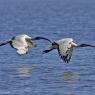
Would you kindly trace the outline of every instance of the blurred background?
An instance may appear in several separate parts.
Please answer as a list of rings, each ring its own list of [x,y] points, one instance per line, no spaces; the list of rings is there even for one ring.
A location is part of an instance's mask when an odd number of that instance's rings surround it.
[[[94,75],[95,69],[95,49],[91,48],[75,49],[70,63],[69,64],[65,64],[60,58],[57,51],[55,50],[47,54],[42,55],[42,51],[50,44],[46,41],[44,41],[40,40],[42,41],[37,41],[34,43],[38,44],[38,47],[30,49],[28,54],[23,56],[21,56],[17,55],[15,50],[13,49],[8,45],[0,47],[0,95],[95,95],[95,73]],[[34,37],[35,36],[43,36],[47,37],[53,41],[66,37],[72,37],[75,41],[77,44],[84,43],[95,44],[95,0],[0,0],[0,42],[9,39],[14,36],[21,34],[26,34]]]

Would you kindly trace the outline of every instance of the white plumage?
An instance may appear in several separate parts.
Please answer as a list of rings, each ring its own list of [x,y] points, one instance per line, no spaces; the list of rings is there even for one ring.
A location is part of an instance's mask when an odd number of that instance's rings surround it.
[[[22,35],[18,35],[14,37],[13,38],[8,40],[1,43],[0,42],[0,46],[6,45],[6,44],[10,43],[11,47],[16,49],[18,54],[22,55],[20,54],[26,54],[28,52],[28,48],[37,46],[33,44],[32,40],[38,40],[42,39],[50,41],[50,40],[44,37],[36,37],[32,38],[29,36],[25,34],[20,34]]]
[[[56,43],[59,45],[58,51],[60,56],[64,61],[68,63],[70,60],[72,55],[73,47],[77,46],[77,44],[73,42],[73,39],[71,38],[64,38],[66,39],[62,39],[55,42]]]
[[[28,52],[28,48],[20,48],[22,49],[18,49],[17,52],[18,54],[22,55]]]
[[[73,39],[71,38],[65,38],[67,39],[63,39],[55,42],[59,45],[59,50],[60,54],[66,56],[67,55],[67,51],[70,50],[71,46],[72,48]],[[75,42],[74,44],[76,45]]]
[[[27,41],[26,40],[26,39],[30,39],[31,47],[33,46],[31,39],[32,38],[27,35],[23,34],[24,35],[19,35],[15,37],[12,41],[12,45],[16,50],[17,48],[17,53],[20,54],[24,54],[28,52],[28,50],[29,46]]]
[[[54,49],[57,49],[60,56],[67,64],[70,60],[72,55],[72,54],[74,46],[75,47],[87,47],[85,46],[94,47],[95,49],[95,46],[90,45],[86,44],[82,44],[78,45],[75,43],[74,43],[72,38],[66,38],[59,40],[52,43],[52,47],[51,45],[50,48],[47,50],[42,51],[45,53],[47,53]]]
[[[34,46],[32,42],[31,37],[25,34],[20,34],[22,35],[18,35],[8,40],[1,43],[0,42],[0,46],[5,45],[9,43],[10,43],[11,47],[16,49],[16,52],[21,55],[22,54],[24,54],[28,52],[28,48],[30,47],[30,43],[32,48]]]

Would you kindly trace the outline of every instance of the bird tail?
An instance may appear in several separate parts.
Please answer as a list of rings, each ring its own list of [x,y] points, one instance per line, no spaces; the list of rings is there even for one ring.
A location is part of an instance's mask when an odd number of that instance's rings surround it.
[[[17,52],[19,55],[22,55],[27,53],[28,51],[28,49],[18,49]]]

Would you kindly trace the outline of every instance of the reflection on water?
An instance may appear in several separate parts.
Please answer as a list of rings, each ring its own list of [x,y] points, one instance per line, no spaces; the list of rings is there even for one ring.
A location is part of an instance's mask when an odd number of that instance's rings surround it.
[[[32,68],[27,66],[24,66],[16,68],[16,71],[20,78],[21,77],[30,77],[32,72]]]
[[[73,81],[77,78],[76,77],[75,73],[74,73],[70,71],[66,71],[62,73],[64,74],[61,75],[61,79],[63,79],[63,80],[68,82]]]
[[[75,84],[74,86],[76,79],[77,81],[77,74],[76,76],[75,72],[69,71],[64,71],[61,76],[61,78],[64,82],[67,90],[68,89],[69,90],[65,92],[65,95],[76,95],[75,92]]]
[[[63,94],[66,95],[76,95],[72,93],[67,93],[69,94]]]

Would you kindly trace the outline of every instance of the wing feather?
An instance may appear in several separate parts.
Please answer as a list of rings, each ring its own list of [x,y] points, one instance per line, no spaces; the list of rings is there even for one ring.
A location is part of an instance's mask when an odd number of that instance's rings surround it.
[[[60,43],[59,46],[58,50],[59,56],[60,56],[62,60],[64,60],[65,63],[71,62],[70,61],[72,55],[73,49],[72,45],[67,42],[68,43]]]
[[[81,44],[76,47],[91,47],[95,48],[95,46],[94,45],[86,44]]]
[[[21,48],[23,49],[18,49],[17,52],[19,55],[23,55],[27,53],[28,53],[28,48]]]
[[[0,43],[0,47],[1,46],[5,45],[11,42],[11,39],[10,39],[8,40],[7,40],[3,42]]]

